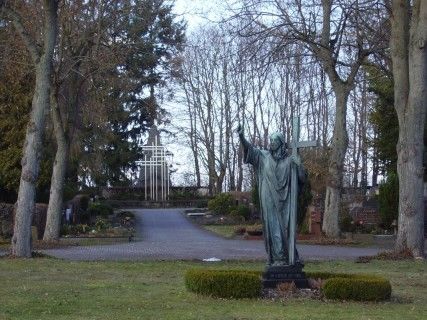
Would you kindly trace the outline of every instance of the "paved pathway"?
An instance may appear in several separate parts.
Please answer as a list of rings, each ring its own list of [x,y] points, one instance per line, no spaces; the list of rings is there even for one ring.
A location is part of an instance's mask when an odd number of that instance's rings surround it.
[[[263,241],[247,240],[228,240],[196,227],[182,215],[182,210],[176,209],[139,209],[134,211],[137,218],[138,241],[112,245],[80,247],[70,247],[59,249],[44,250],[48,254],[60,258],[75,260],[174,260],[178,259],[189,260],[198,260],[215,257],[220,259],[265,260],[266,256]],[[330,246],[299,245],[300,256],[305,260],[354,259],[362,255],[374,255],[379,252],[379,248],[361,248]]]

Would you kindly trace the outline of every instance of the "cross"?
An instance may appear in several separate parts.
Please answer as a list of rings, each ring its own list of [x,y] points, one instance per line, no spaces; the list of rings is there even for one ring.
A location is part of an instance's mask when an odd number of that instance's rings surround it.
[[[317,147],[318,145],[318,141],[299,141],[300,131],[300,121],[299,117],[293,117],[292,126],[292,140],[290,144],[290,146],[292,149],[292,155],[297,155],[298,153],[298,149],[303,148],[313,147]]]
[[[289,265],[295,265],[295,251],[296,229],[297,206],[298,200],[298,181],[297,168],[294,166],[292,166],[291,173],[291,211],[289,214],[289,220],[288,249],[289,259],[288,261]],[[317,141],[299,141],[300,127],[300,121],[299,117],[293,117],[292,126],[292,140],[290,146],[292,149],[292,155],[297,157],[299,148],[315,147],[319,145]]]

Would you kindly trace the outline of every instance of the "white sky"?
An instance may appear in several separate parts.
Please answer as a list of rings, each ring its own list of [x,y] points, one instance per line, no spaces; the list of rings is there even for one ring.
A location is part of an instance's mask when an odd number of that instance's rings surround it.
[[[177,14],[183,18],[187,23],[186,35],[188,36],[198,28],[208,24],[221,20],[226,4],[226,0],[175,0],[173,10]],[[173,161],[173,170],[177,171],[171,175],[173,185],[180,185],[184,183],[186,173],[194,173],[194,164],[192,158],[192,153],[187,141],[182,141],[183,137],[172,138],[162,135],[162,143],[174,154]],[[176,112],[181,108],[176,101],[165,101],[164,106],[171,114],[171,125],[167,126],[166,129],[176,133],[176,125],[182,125],[182,123],[175,123],[183,121]],[[175,96],[180,95],[177,92]]]
[[[191,33],[195,29],[198,27],[208,23],[211,21],[218,21],[221,17],[221,13],[225,8],[225,1],[213,0],[175,0],[174,10],[178,15],[182,15],[188,24],[187,33]]]

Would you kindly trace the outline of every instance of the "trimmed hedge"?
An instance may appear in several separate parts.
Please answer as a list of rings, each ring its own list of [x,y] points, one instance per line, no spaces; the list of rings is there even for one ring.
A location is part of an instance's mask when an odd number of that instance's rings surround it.
[[[390,299],[392,289],[389,281],[382,277],[373,275],[361,274],[327,273],[329,272],[307,272],[306,274],[307,278],[327,280],[323,286],[322,291],[326,298],[330,299],[341,300],[370,301],[378,301]]]
[[[212,270],[194,269],[188,271],[185,276],[185,283],[188,290],[200,294],[223,298],[250,298],[259,297],[261,293],[262,285],[261,277],[262,273],[258,271],[236,270]],[[341,300],[372,301],[378,301],[390,299],[392,289],[389,281],[385,278],[373,275],[320,272],[306,272],[307,278],[326,280],[321,290],[327,299]]]
[[[381,277],[366,275],[354,275],[353,277],[343,278],[331,278],[326,281],[322,289],[322,291],[327,299],[333,299],[344,300],[367,301],[376,301],[387,300],[390,298],[392,289],[389,281]]]
[[[233,298],[237,299],[242,298],[254,298],[260,296],[262,290],[261,273],[257,271],[233,270],[210,270],[195,269],[187,271],[185,278],[185,282],[187,289],[195,293],[222,298]]]
[[[90,217],[91,216],[95,216],[108,217],[108,216],[113,214],[114,212],[113,207],[110,205],[106,203],[98,202],[94,203],[89,204],[89,207],[87,211]]]

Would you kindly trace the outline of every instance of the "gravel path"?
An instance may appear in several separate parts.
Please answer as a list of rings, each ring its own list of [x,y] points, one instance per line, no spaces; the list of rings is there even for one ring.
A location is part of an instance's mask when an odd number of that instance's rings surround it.
[[[44,253],[60,258],[72,260],[174,260],[178,259],[187,260],[198,260],[215,257],[224,260],[265,260],[266,256],[263,241],[249,240],[230,240],[222,238],[195,226],[184,217],[181,209],[139,209],[134,210],[137,220],[137,241],[119,244],[82,247],[70,247],[58,249],[45,250]],[[299,245],[300,254],[304,260],[354,259],[360,256],[374,255],[379,252],[380,248],[358,248],[333,246]]]

